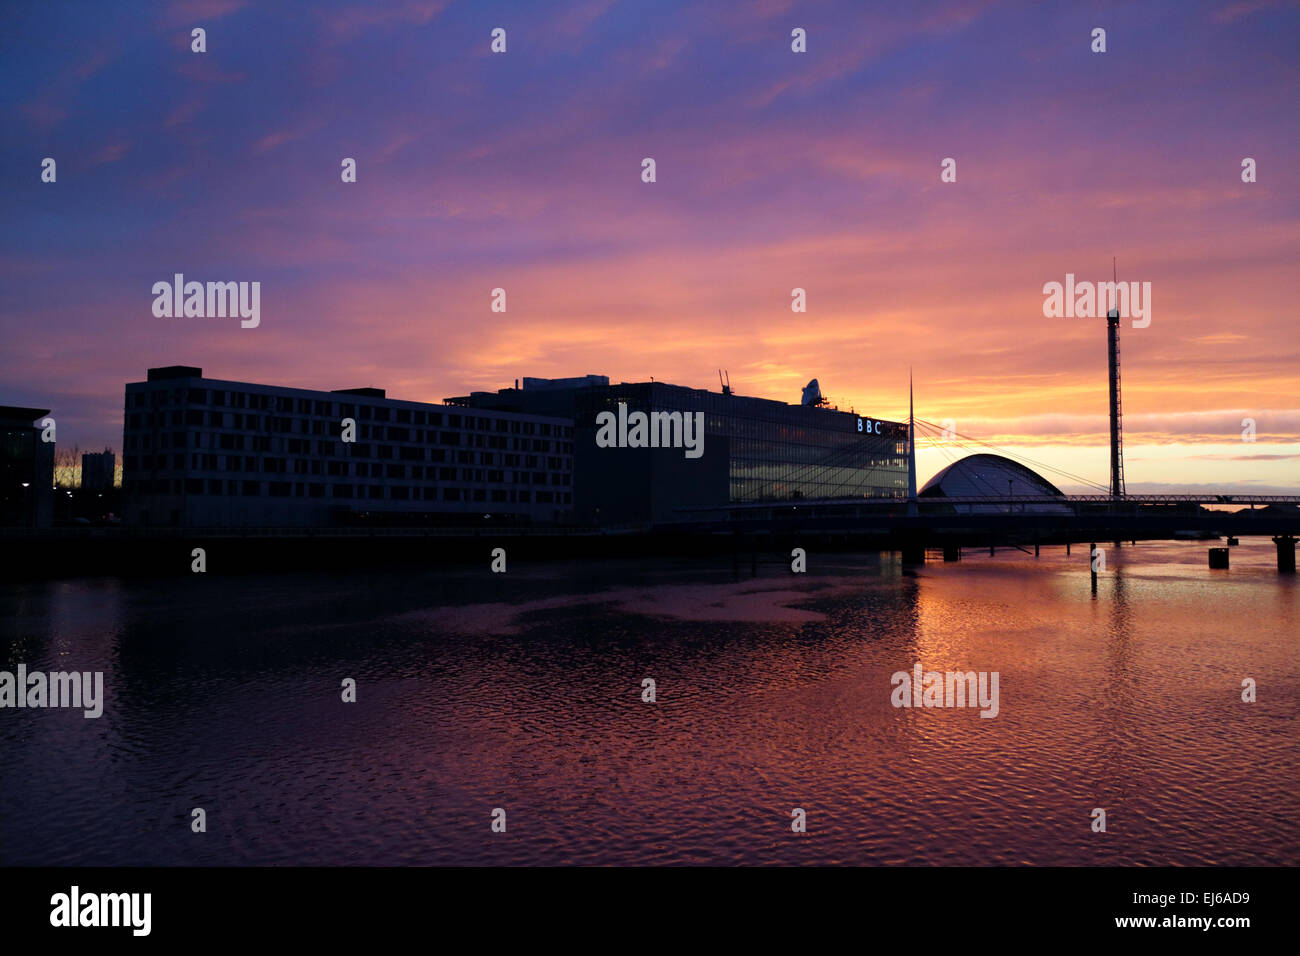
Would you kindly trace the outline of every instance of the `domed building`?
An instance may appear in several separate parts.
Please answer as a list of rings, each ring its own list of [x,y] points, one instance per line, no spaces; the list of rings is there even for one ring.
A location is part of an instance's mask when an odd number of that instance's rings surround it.
[[[1063,497],[1063,493],[1050,482],[1030,469],[1008,458],[992,454],[981,453],[968,456],[950,464],[934,475],[918,493],[918,497],[927,499],[993,496],[1041,496],[1046,500],[1042,503],[1014,504],[1015,512],[1047,514],[1069,514],[1071,509],[1065,503],[1050,503],[1052,497]],[[1008,504],[961,504],[952,505],[954,513],[972,514],[1007,512]]]

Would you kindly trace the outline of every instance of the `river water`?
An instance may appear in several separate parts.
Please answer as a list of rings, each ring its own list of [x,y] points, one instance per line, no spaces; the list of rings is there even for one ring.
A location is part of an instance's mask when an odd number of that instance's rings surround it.
[[[779,555],[621,562],[512,564],[504,575],[477,568],[126,581],[110,578],[0,585],[0,669],[104,671],[104,716],[90,720],[74,709],[0,709],[0,864],[180,865],[239,864],[1295,864],[1300,861],[1300,587],[1277,571],[1268,539],[1242,539],[1228,571],[1208,570],[1204,541],[1110,548],[1094,592],[1084,550],[968,552],[960,563],[904,568],[893,555],[809,554],[807,574],[793,574]],[[891,675],[920,661],[926,670],[998,672],[998,716],[970,708],[894,708]],[[1242,679],[1257,681],[1257,702],[1242,702]],[[807,833],[791,832],[793,809],[805,811]],[[1092,832],[1094,807],[1106,810],[1106,832]],[[193,808],[205,811],[207,832],[192,832]],[[346,678],[356,681],[356,703],[340,699]],[[642,701],[644,678],[655,681],[655,703]],[[494,809],[504,810],[505,832],[492,831]]]

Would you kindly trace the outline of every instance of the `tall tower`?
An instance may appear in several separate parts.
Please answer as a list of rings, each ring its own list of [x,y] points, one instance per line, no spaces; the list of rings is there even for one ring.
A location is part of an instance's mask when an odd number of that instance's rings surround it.
[[[1122,449],[1122,416],[1120,370],[1118,288],[1115,261],[1113,257],[1113,277],[1111,306],[1107,312],[1109,363],[1110,458],[1110,494],[1115,497],[1121,497],[1125,495]]]
[[[908,514],[916,514],[917,483],[916,474],[916,456],[913,394],[911,371],[909,368],[909,411],[908,434]]]

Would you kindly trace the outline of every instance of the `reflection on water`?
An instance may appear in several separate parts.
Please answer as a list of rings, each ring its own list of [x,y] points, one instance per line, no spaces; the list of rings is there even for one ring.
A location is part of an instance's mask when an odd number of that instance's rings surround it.
[[[72,864],[818,863],[1295,864],[1300,846],[1298,775],[1300,696],[1296,580],[1277,575],[1270,541],[1244,539],[1229,571],[1208,571],[1204,543],[1147,544],[1110,551],[1094,594],[1085,554],[970,553],[961,563],[904,570],[891,556],[809,555],[809,574],[793,575],[774,556],[753,574],[725,559],[533,565],[495,576],[478,569],[235,579],[212,576],[144,583],[100,579],[0,588],[0,668],[104,670],[107,700],[101,720],[62,710],[0,710],[0,862]],[[890,676],[921,661],[927,670],[999,671],[1000,716],[983,720],[976,709],[893,709]],[[808,835],[790,833],[791,808],[807,810]],[[1258,703],[1240,702],[1241,678],[1258,680]],[[1109,833],[1090,832],[1092,808],[1106,808]],[[190,832],[191,808],[205,808],[209,832]],[[341,703],[340,681],[357,679],[358,703]],[[490,832],[492,808],[507,809],[507,833]],[[641,702],[642,678],[657,681],[657,703]]]

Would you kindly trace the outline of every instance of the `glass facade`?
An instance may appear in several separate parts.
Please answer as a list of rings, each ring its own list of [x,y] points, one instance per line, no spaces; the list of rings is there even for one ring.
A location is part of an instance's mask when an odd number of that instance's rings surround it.
[[[730,502],[855,497],[906,497],[908,456],[906,426],[819,407],[801,406],[763,399],[722,394],[661,383],[634,383],[579,390],[576,397],[576,421],[579,427],[594,422],[597,412],[616,411],[619,402],[626,403],[629,411],[704,412],[706,455],[709,441],[725,438],[729,456],[728,479]]]

